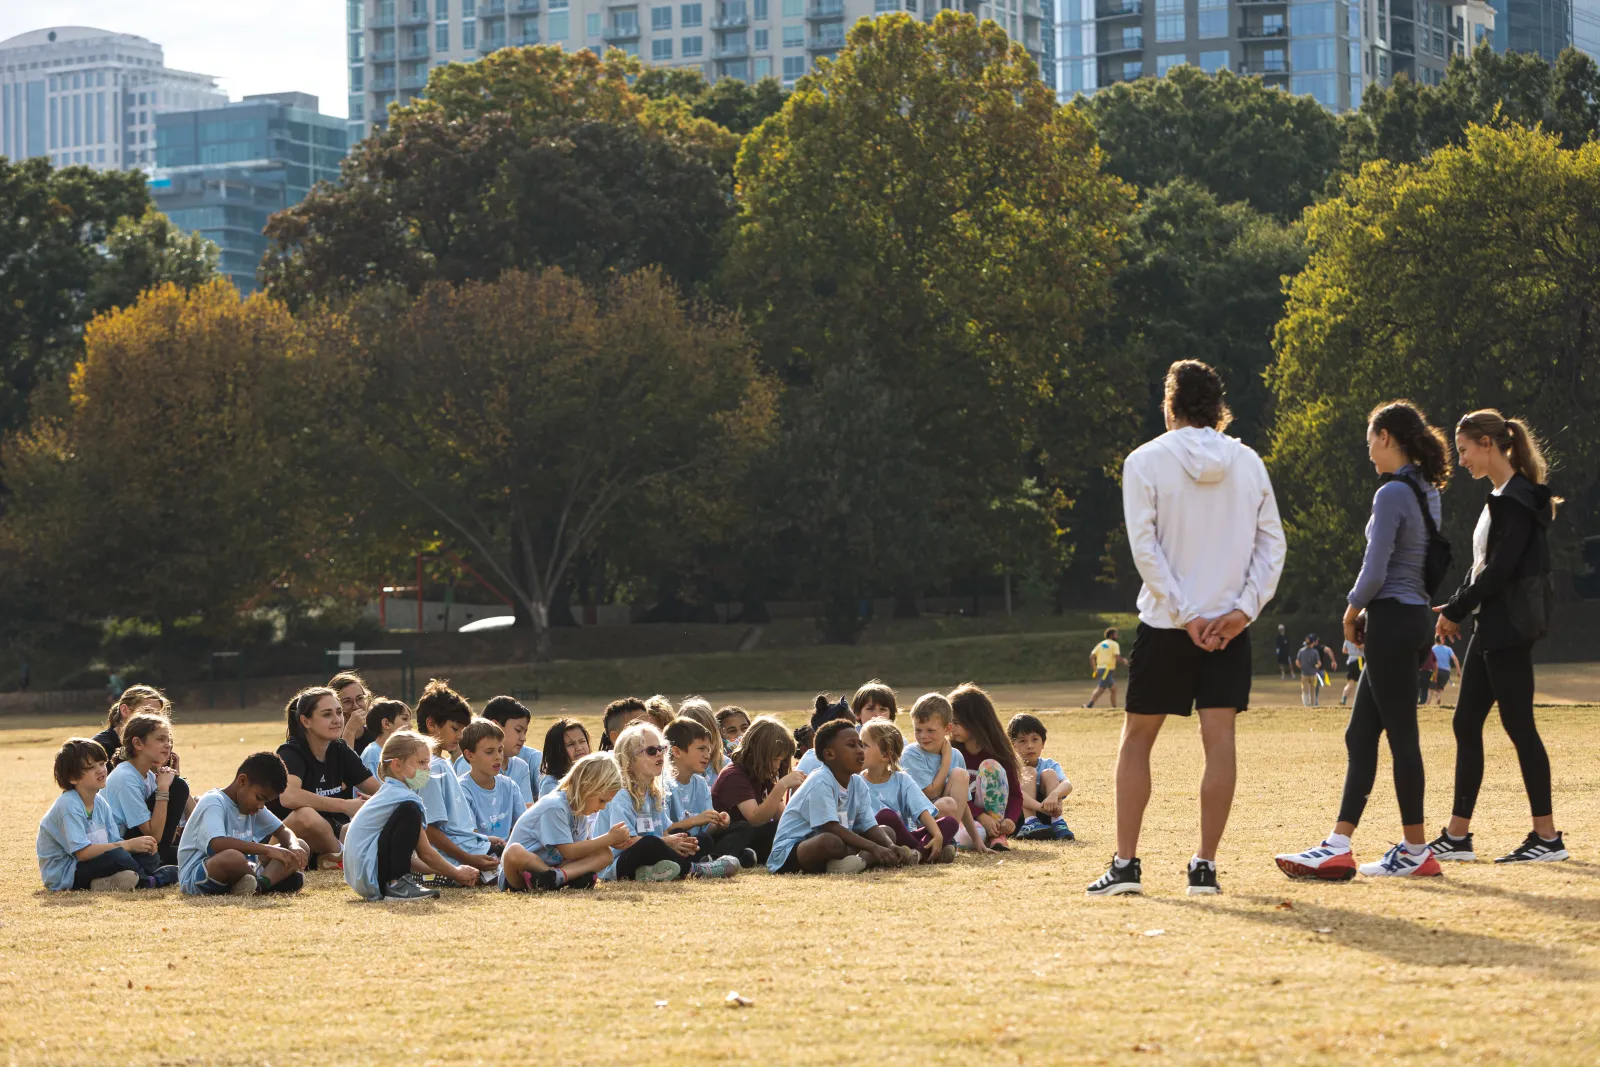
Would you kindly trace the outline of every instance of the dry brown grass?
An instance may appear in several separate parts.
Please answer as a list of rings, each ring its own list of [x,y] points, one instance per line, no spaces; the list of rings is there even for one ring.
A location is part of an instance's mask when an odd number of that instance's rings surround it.
[[[336,873],[318,873],[298,899],[188,900],[174,891],[114,898],[41,892],[32,847],[37,820],[53,797],[48,756],[63,738],[91,724],[38,720],[0,726],[0,850],[0,1045],[16,1063],[560,1062],[565,1063],[1116,1063],[1595,1062],[1600,1048],[1593,1011],[1600,991],[1599,731],[1594,707],[1540,710],[1556,769],[1556,812],[1579,859],[1524,868],[1463,865],[1428,883],[1289,884],[1270,863],[1272,852],[1309,845],[1330,825],[1343,773],[1342,710],[1254,710],[1241,720],[1241,790],[1220,865],[1225,896],[1189,900],[1181,871],[1193,847],[1198,748],[1191,724],[1173,722],[1157,751],[1157,790],[1143,847],[1147,896],[1088,900],[1081,893],[1112,851],[1109,780],[1120,715],[1106,711],[1051,713],[1049,747],[1078,783],[1068,809],[1077,844],[1024,844],[1003,860],[964,858],[952,867],[813,879],[752,874],[727,883],[604,887],[594,893],[531,897],[456,891],[437,903],[379,905],[356,902]],[[278,722],[182,723],[178,735],[186,775],[201,791],[226,779],[244,754],[277,742]],[[1526,831],[1526,805],[1508,742],[1491,725],[1489,773],[1476,827],[1483,850],[1508,850]],[[1452,747],[1446,711],[1425,713],[1431,825],[1447,812]],[[1386,761],[1357,850],[1371,858],[1398,830]],[[754,1001],[740,1010],[722,1004],[731,989]],[[805,707],[807,696],[769,697],[778,706]]]

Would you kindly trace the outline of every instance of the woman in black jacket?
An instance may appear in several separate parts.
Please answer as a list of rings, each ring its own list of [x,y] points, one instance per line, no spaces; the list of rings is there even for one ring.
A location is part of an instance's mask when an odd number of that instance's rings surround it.
[[[1480,410],[1461,418],[1455,432],[1460,465],[1476,479],[1488,478],[1494,486],[1473,534],[1473,566],[1467,580],[1446,605],[1437,608],[1436,636],[1446,641],[1459,635],[1462,621],[1476,614],[1472,637],[1464,655],[1459,695],[1453,724],[1457,745],[1454,808],[1448,825],[1431,847],[1439,860],[1476,860],[1469,827],[1484,770],[1483,729],[1491,706],[1498,702],[1502,724],[1515,746],[1532,811],[1533,830],[1520,846],[1495,862],[1555,861],[1569,858],[1552,815],[1550,760],[1534,724],[1532,645],[1547,633],[1553,593],[1547,535],[1558,501],[1544,483],[1547,470],[1538,442],[1524,421],[1504,418],[1497,410]]]

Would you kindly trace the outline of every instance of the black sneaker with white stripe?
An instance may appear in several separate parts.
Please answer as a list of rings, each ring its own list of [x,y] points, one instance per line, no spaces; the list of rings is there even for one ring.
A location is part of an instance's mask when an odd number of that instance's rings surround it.
[[[1563,839],[1559,831],[1554,841],[1546,841],[1535,832],[1530,832],[1521,845],[1510,853],[1495,860],[1497,863],[1546,862],[1567,860],[1570,854],[1565,848]]]
[[[1475,862],[1477,857],[1473,847],[1472,835],[1470,832],[1460,838],[1451,837],[1446,831],[1442,831],[1429,845],[1436,859],[1442,862],[1454,861],[1463,862]]]
[[[1086,895],[1105,896],[1127,894],[1142,894],[1142,886],[1139,858],[1133,858],[1124,865],[1119,866],[1114,855],[1106,872],[1086,889]]]
[[[1192,865],[1187,871],[1188,879],[1187,896],[1203,895],[1216,895],[1220,893],[1215,864],[1201,861]]]

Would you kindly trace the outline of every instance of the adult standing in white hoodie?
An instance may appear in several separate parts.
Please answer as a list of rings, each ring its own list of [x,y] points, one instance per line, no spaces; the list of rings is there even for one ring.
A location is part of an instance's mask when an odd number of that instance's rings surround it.
[[[1198,713],[1206,764],[1200,789],[1201,841],[1188,869],[1189,895],[1216,894],[1216,852],[1230,812],[1236,780],[1235,718],[1249,703],[1252,667],[1248,627],[1273,596],[1283,568],[1286,547],[1274,495],[1264,464],[1253,450],[1221,432],[1231,419],[1220,377],[1205,363],[1188,360],[1173,363],[1166,378],[1164,412],[1168,432],[1130,453],[1123,468],[1124,509],[1130,547],[1144,584],[1138,598],[1140,621],[1132,649],[1124,726],[1116,770],[1117,851],[1105,874],[1086,890],[1091,896],[1143,892],[1137,844],[1151,789],[1150,754],[1166,716]]]

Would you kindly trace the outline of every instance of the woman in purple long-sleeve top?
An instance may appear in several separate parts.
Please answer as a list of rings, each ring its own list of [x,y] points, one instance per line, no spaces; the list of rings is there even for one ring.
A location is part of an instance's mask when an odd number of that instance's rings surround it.
[[[1420,410],[1404,400],[1379,406],[1368,419],[1368,453],[1383,482],[1374,495],[1362,568],[1349,595],[1344,621],[1345,639],[1364,646],[1365,662],[1345,736],[1349,764],[1335,829],[1320,845],[1302,852],[1277,856],[1278,866],[1291,877],[1347,881],[1355,875],[1436,875],[1441,872],[1426,843],[1423,808],[1424,772],[1418,733],[1416,677],[1432,640],[1433,616],[1424,577],[1429,538],[1440,522],[1439,488],[1450,478],[1450,460],[1443,432],[1427,424]],[[1379,861],[1356,866],[1350,841],[1375,781],[1380,735],[1387,735],[1405,838]]]

